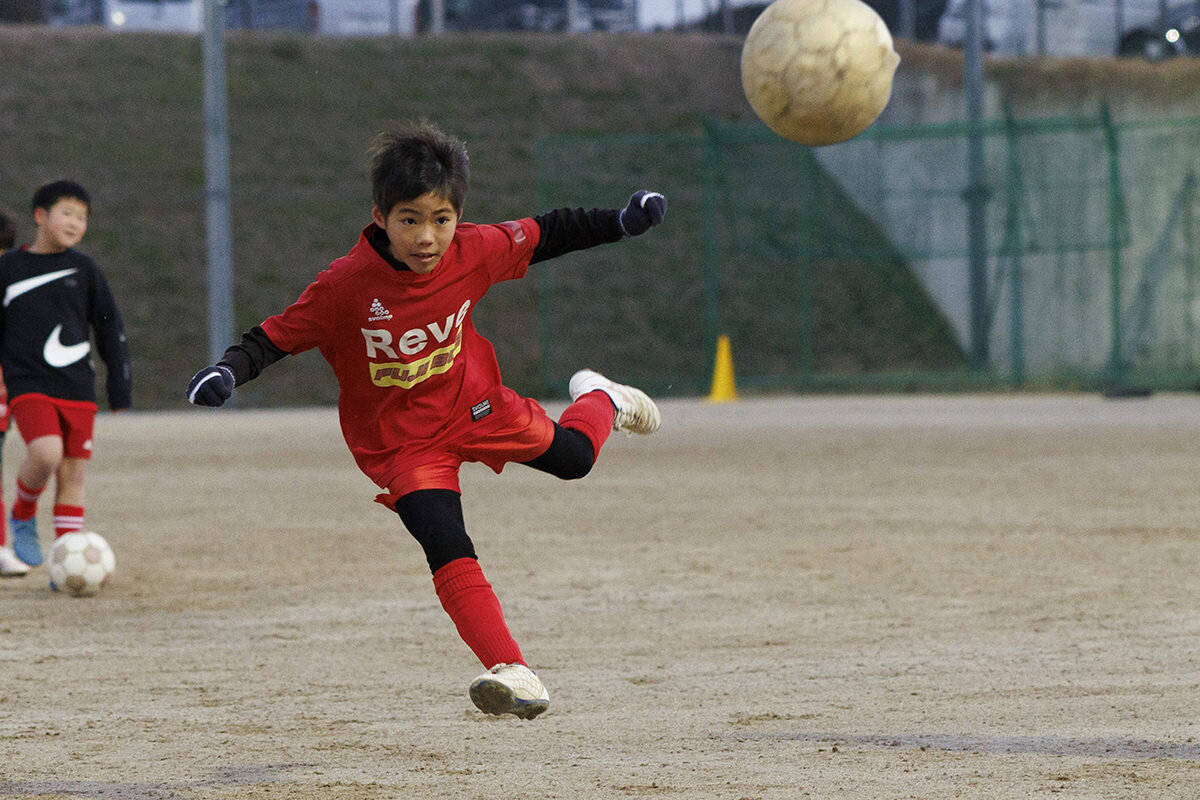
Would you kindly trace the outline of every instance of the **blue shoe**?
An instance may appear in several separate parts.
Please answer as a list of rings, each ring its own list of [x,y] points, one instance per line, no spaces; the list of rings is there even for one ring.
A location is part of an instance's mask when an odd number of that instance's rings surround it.
[[[12,536],[12,547],[17,557],[26,564],[30,566],[37,566],[43,564],[43,558],[38,539],[36,517],[25,520],[10,519],[10,529]]]

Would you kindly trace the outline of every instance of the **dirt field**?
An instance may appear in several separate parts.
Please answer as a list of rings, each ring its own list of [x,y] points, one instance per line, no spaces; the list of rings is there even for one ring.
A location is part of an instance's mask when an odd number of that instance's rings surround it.
[[[435,798],[717,798],[1188,798],[1200,790],[1200,397],[1113,401],[1088,396],[749,399],[726,405],[681,401],[663,403],[664,429],[652,438],[613,437],[591,477],[570,484],[515,466],[499,477],[476,465],[463,470],[468,526],[520,644],[552,693],[551,711],[532,722],[485,717],[468,700],[465,686],[481,670],[438,605],[420,550],[350,462],[332,411],[147,413],[100,417],[87,524],[110,538],[119,559],[115,583],[94,599],[51,594],[44,569],[0,584],[0,797],[157,800]],[[4,452],[7,497],[23,447],[14,434]]]

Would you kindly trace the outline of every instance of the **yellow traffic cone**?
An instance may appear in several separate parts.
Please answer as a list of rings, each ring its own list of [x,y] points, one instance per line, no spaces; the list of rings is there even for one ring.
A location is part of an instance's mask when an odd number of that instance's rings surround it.
[[[716,403],[732,402],[738,400],[737,395],[730,341],[728,335],[722,335],[718,337],[712,385],[708,401]]]

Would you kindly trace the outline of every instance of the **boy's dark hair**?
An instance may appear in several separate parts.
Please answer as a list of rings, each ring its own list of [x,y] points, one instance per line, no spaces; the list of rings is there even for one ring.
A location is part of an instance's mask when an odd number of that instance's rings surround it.
[[[16,226],[12,215],[6,208],[0,207],[0,251],[11,249],[15,245],[16,235]]]
[[[78,200],[90,209],[91,205],[90,196],[84,187],[78,183],[68,180],[59,180],[42,185],[35,191],[32,201],[32,210],[43,209],[49,209],[61,199],[66,198]]]
[[[457,138],[444,133],[431,122],[396,124],[376,136],[370,149],[370,172],[373,202],[385,217],[398,204],[432,192],[448,198],[455,210],[461,214],[469,183],[469,161],[465,144]]]

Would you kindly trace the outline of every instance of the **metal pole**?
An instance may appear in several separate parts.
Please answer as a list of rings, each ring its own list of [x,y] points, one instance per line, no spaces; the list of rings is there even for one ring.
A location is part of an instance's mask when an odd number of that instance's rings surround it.
[[[916,9],[917,4],[916,0],[899,0],[898,24],[898,31],[900,38],[911,40],[915,40],[916,36],[916,20],[917,16]]]
[[[703,146],[702,168],[702,214],[700,235],[702,246],[702,270],[704,278],[705,318],[705,336],[708,352],[715,352],[720,324],[720,303],[717,224],[718,220],[717,171],[720,144],[715,131],[710,125],[707,130]]]
[[[983,110],[983,47],[982,0],[968,0],[966,35],[964,54],[964,81],[969,129],[967,144],[967,185],[964,196],[967,205],[968,267],[968,291],[970,340],[969,365],[974,370],[987,370],[989,360],[987,297],[987,205],[990,193],[986,183],[984,141],[982,132]]]
[[[1048,0],[1035,0],[1036,14],[1036,55],[1041,56],[1046,56],[1046,34],[1045,30],[1046,22],[1046,7]]]
[[[815,266],[823,254],[818,252],[816,228],[818,222],[815,210],[820,204],[815,186],[816,168],[815,158],[807,148],[796,148],[797,184],[802,190],[798,224],[800,230],[797,274],[800,315],[800,328],[799,363],[802,379],[807,382],[813,377],[815,346],[815,332],[813,295]]]
[[[1124,379],[1125,363],[1121,314],[1123,296],[1122,277],[1123,270],[1122,253],[1124,210],[1122,201],[1119,162],[1119,142],[1108,104],[1104,102],[1101,107],[1101,121],[1105,135],[1108,160],[1108,195],[1110,282],[1110,318],[1111,334],[1109,371],[1111,381],[1115,384]]]
[[[1196,172],[1189,172],[1186,181],[1190,188],[1184,198],[1183,230],[1185,291],[1185,341],[1188,346],[1186,366],[1190,372],[1195,366],[1194,352],[1195,332],[1195,303],[1196,289],[1195,284],[1196,270],[1194,213],[1193,209],[1196,181]]]
[[[445,31],[446,9],[444,0],[431,0],[431,16],[429,33],[436,36],[444,35]]]
[[[230,167],[224,43],[224,25],[225,3],[221,0],[205,0],[204,13],[203,66],[203,110],[205,134],[205,184],[207,235],[208,318],[209,362],[214,364],[234,338]]]
[[[1021,203],[1023,192],[1019,153],[1019,134],[1010,108],[1006,108],[1007,175],[1007,216],[1005,237],[1007,246],[1001,249],[1010,260],[1010,284],[1009,329],[1011,376],[1014,385],[1021,386],[1025,381],[1025,351],[1024,336],[1022,226]]]

